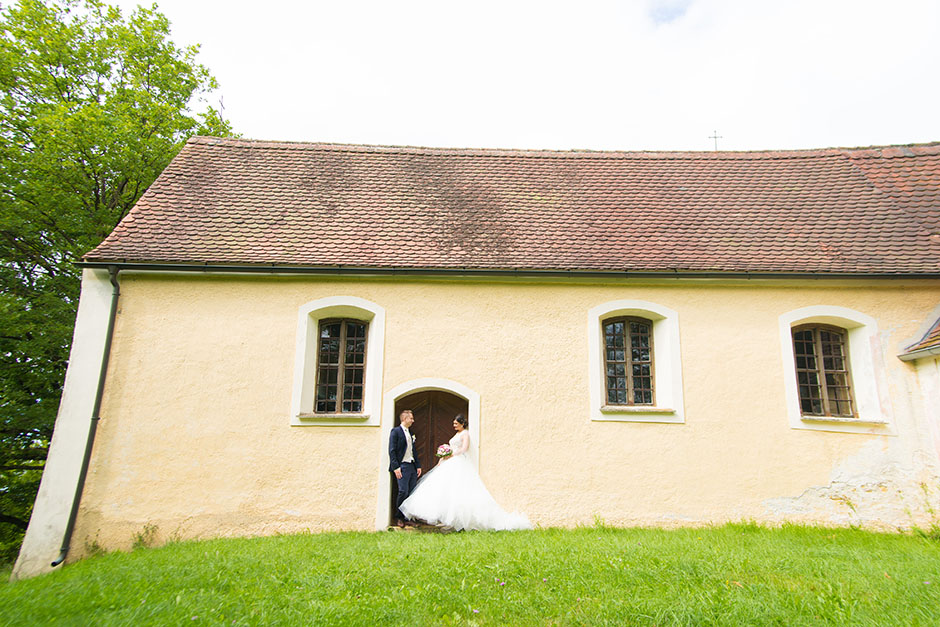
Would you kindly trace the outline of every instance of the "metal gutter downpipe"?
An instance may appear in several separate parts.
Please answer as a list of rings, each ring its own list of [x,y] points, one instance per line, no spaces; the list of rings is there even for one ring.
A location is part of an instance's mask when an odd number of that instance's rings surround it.
[[[81,498],[89,466],[98,423],[109,359],[120,291],[119,284],[117,280],[119,269],[117,265],[108,265],[110,280],[113,287],[110,311],[97,388],[83,459],[69,517],[63,539],[60,555],[51,563],[51,567],[56,567],[64,561],[68,553],[76,521]]]

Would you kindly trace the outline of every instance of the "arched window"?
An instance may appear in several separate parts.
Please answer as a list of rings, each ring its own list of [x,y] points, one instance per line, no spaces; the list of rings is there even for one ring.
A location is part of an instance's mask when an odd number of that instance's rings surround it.
[[[656,303],[639,300],[616,300],[597,305],[588,311],[588,340],[590,415],[592,420],[609,421],[681,423],[684,418],[678,315],[676,311]]]
[[[854,406],[846,330],[835,326],[816,324],[805,324],[793,327],[792,333],[801,415],[808,416],[858,417]]]
[[[604,319],[603,324],[605,359],[606,391],[606,406],[641,405],[654,405],[652,322],[647,319],[629,316]]]
[[[358,413],[362,411],[367,332],[369,323],[361,320],[351,319],[324,319],[319,321],[317,373],[315,413]]]
[[[381,306],[358,297],[339,296],[323,298],[308,303],[299,308],[291,416],[291,425],[350,425],[377,426],[380,421],[385,312]]]
[[[878,352],[880,345],[876,319],[866,314],[839,306],[817,305],[786,312],[779,317],[779,331],[784,370],[783,380],[788,417],[791,428],[842,432],[893,435],[895,431],[890,416],[890,404],[885,397],[886,383],[883,359]]]

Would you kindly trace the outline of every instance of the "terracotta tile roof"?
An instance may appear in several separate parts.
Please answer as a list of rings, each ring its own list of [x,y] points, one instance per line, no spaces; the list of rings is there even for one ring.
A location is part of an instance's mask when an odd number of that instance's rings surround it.
[[[938,319],[920,341],[906,348],[903,355],[909,355],[917,352],[940,347],[940,319]]]
[[[673,271],[940,274],[940,143],[907,146],[772,152],[621,152],[442,149],[271,142],[193,137],[110,236],[84,260],[398,268],[632,271]]]

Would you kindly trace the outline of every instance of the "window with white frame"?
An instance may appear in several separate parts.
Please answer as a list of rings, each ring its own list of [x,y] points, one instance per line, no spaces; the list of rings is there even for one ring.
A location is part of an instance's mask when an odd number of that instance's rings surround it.
[[[384,349],[384,307],[357,297],[341,296],[324,298],[307,303],[299,309],[291,415],[291,425],[378,425],[380,420],[381,379]]]
[[[877,349],[877,323],[871,316],[844,307],[832,306],[811,306],[785,313],[779,319],[785,390],[789,422],[791,428],[847,432],[892,434],[893,428],[887,410],[888,404],[882,402],[881,396],[886,388],[883,359]]]
[[[588,320],[589,376],[591,411],[591,419],[598,420],[684,423],[684,416],[677,312],[659,304],[637,300],[617,300],[598,305],[589,311]]]

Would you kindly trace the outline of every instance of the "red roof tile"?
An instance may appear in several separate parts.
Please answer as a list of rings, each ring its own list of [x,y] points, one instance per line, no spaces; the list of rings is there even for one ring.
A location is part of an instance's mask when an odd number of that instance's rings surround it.
[[[940,347],[940,319],[938,319],[920,341],[906,348],[903,354],[907,355],[934,348]]]
[[[724,272],[940,274],[940,143],[876,148],[762,152],[620,152],[441,149],[268,142],[197,137],[193,137],[110,236],[84,259],[98,261],[408,268],[621,271],[709,271]]]

